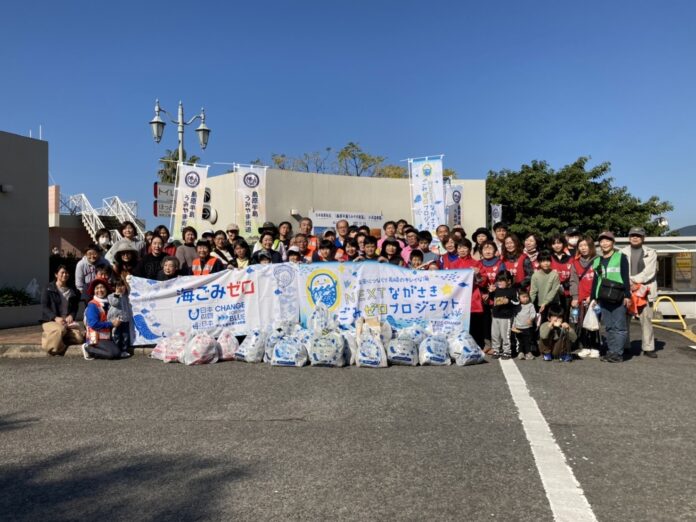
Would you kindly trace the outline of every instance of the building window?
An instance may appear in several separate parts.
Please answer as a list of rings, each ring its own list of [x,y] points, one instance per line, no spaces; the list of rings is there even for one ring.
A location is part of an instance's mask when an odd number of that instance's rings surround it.
[[[671,290],[673,286],[673,255],[658,255],[658,270],[656,278],[657,284],[659,289],[664,289]]]

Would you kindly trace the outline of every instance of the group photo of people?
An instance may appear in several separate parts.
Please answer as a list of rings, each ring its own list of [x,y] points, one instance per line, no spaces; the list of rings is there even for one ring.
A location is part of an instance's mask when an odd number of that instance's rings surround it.
[[[94,243],[86,246],[74,272],[59,264],[42,296],[43,349],[50,355],[63,355],[70,344],[81,344],[85,360],[126,358],[132,356],[128,275],[160,281],[186,276],[202,276],[226,270],[246,269],[249,265],[275,263],[381,262],[416,270],[447,270],[470,269],[474,272],[469,333],[490,358],[571,362],[576,359],[597,358],[607,362],[622,362],[629,345],[629,327],[633,318],[641,325],[641,354],[656,359],[651,303],[657,295],[657,257],[654,250],[644,246],[645,230],[639,227],[630,228],[628,246],[620,250],[615,247],[615,235],[607,230],[592,238],[573,226],[545,238],[532,233],[519,236],[510,232],[510,226],[504,222],[495,223],[491,229],[480,227],[469,235],[462,226],[438,225],[434,237],[430,231],[413,228],[406,220],[386,221],[380,230],[350,224],[346,219],[316,236],[311,218],[302,218],[296,232],[291,222],[264,223],[253,238],[241,238],[239,225],[229,224],[224,229],[199,231],[189,225],[181,230],[182,241],[174,240],[164,224],[138,238],[135,224],[124,221],[119,230],[121,238],[112,243],[109,230],[99,230]],[[84,329],[76,319],[82,309]]]

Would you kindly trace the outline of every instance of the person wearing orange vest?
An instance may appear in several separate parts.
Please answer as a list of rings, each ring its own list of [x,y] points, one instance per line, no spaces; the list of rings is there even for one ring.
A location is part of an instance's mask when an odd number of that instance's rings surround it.
[[[306,236],[307,244],[307,249],[310,260],[313,254],[318,248],[319,240],[316,236],[312,235],[313,223],[311,219],[305,216],[300,222],[299,226],[300,232]]]
[[[221,260],[210,255],[210,246],[208,242],[204,240],[198,240],[196,244],[197,258],[193,260],[189,269],[190,275],[198,276],[203,275],[207,275],[225,270]]]
[[[86,328],[86,342],[82,347],[83,355],[86,360],[101,359],[112,359],[125,358],[131,355],[126,351],[122,352],[112,339],[112,329],[122,324],[119,319],[107,320],[107,312],[109,305],[107,297],[111,289],[108,282],[102,279],[94,279],[89,287],[87,293],[91,299],[88,304],[84,314],[84,321]]]

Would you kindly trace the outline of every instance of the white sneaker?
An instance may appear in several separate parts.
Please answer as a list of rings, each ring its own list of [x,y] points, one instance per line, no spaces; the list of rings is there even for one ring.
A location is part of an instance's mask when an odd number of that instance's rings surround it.
[[[122,351],[120,357],[123,358],[127,358],[131,356],[131,354],[127,351]]]
[[[94,356],[90,355],[86,348],[87,346],[87,344],[83,344],[81,347],[84,359],[87,360],[94,360]]]
[[[587,348],[583,348],[577,353],[578,357],[582,358],[586,358],[590,356],[591,352],[591,350]]]
[[[518,360],[525,360],[525,354],[521,352],[519,352],[516,358]]]
[[[598,358],[600,357],[600,353],[599,350],[595,349],[591,349],[590,352],[589,357],[592,358]]]

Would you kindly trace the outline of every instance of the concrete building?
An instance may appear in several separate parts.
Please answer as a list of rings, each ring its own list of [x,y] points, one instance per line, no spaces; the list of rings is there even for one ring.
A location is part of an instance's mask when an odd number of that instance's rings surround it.
[[[289,171],[269,168],[266,173],[265,212],[261,219],[278,223],[286,220],[296,224],[301,217],[308,216],[312,210],[320,210],[382,214],[385,220],[406,219],[412,221],[410,186],[408,179],[397,179],[345,176]],[[228,223],[235,222],[242,226],[240,216],[244,213],[237,202],[237,174],[229,173],[209,178],[207,183],[210,193],[211,220],[194,224],[198,230],[223,228]],[[486,180],[473,180],[455,179],[451,184],[461,189],[462,199],[460,203],[463,227],[470,235],[477,227],[486,226]]]
[[[48,176],[48,142],[0,131],[0,222],[6,232],[7,244],[0,258],[0,287],[7,286],[24,289],[34,280],[41,289],[48,283],[48,230],[46,226],[48,218],[47,198]],[[2,307],[0,315],[0,327],[18,324],[27,324],[27,319],[22,317],[27,314],[34,315],[32,322],[39,320],[37,307]]]
[[[668,296],[675,301],[682,315],[688,318],[696,318],[696,236],[663,236],[659,237],[645,237],[645,246],[655,249],[658,257],[658,267],[657,280],[659,296]],[[669,302],[661,302],[658,306],[657,310],[665,316],[675,316],[675,311]],[[628,238],[616,238],[616,248],[622,248],[629,244]]]

